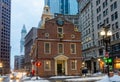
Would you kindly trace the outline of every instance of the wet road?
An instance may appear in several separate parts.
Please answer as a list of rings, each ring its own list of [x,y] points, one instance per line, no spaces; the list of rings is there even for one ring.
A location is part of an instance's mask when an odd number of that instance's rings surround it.
[[[3,80],[1,81],[0,82],[22,82],[19,80],[12,80],[8,77]]]

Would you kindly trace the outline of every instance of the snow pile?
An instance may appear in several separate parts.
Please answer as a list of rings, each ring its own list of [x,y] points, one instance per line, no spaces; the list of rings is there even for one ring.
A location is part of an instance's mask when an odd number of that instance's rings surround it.
[[[104,77],[102,76],[98,76],[100,77],[90,77],[78,78],[70,79],[66,79],[66,81],[69,81],[67,82],[72,81],[72,82],[79,81],[95,81],[100,80]]]
[[[70,78],[81,77],[79,76],[52,76],[54,77],[49,77],[54,79],[57,78]]]
[[[120,76],[116,75],[112,76],[114,77],[108,77],[107,75],[100,80],[101,81],[95,81],[98,82],[120,82]]]
[[[95,73],[92,75],[90,76],[97,76],[104,75],[100,72],[96,73]]]
[[[28,77],[24,77],[23,80],[23,82],[34,82],[32,81],[37,82],[49,82],[49,81],[44,79],[40,77],[39,76],[37,81],[36,78],[37,77],[31,77],[33,78]]]
[[[39,80],[44,78],[34,76],[34,77],[31,78],[31,80],[36,80],[37,77],[38,79]]]
[[[31,78],[26,76],[25,76],[21,79],[24,80],[29,80]]]

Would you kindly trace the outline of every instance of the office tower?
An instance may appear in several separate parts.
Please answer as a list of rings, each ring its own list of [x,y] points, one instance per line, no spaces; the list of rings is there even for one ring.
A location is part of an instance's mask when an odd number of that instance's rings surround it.
[[[76,14],[78,9],[77,8],[77,1],[75,0],[45,0],[45,5],[48,5],[50,8],[52,14],[56,13],[65,14]]]
[[[14,56],[15,61],[14,62],[14,70],[18,70],[16,71],[20,70],[18,71],[23,71],[24,67],[24,55],[18,55]]]
[[[24,57],[25,53],[24,51],[25,41],[25,37],[27,33],[25,25],[23,25],[23,27],[21,31],[21,35],[20,46],[20,55],[18,55],[14,56],[14,70],[20,71],[24,69],[24,63],[25,57],[24,59],[25,55]]]
[[[11,18],[11,0],[0,0],[0,61],[2,64],[2,68],[1,66],[0,72],[5,73],[3,74],[8,74],[10,71],[10,24],[11,20],[10,22]]]
[[[23,25],[23,27],[21,31],[21,35],[20,46],[20,54],[23,55],[24,55],[24,47],[25,41],[25,37],[27,33],[25,25]]]
[[[83,56],[85,61],[89,68],[88,69],[92,72],[96,72],[96,70],[103,70],[105,65],[103,58],[105,55],[105,47],[103,43],[102,36],[101,38],[100,33],[103,28],[101,25],[104,25],[104,27],[108,27],[112,32],[113,36],[112,34],[110,45],[109,43],[109,56],[113,58],[113,65],[115,69],[120,69],[119,63],[118,63],[120,59],[120,54],[119,56],[120,50],[120,40],[119,42],[120,36],[120,10],[119,3],[120,5],[120,0],[78,0],[79,6],[79,18],[80,28],[82,35],[82,44]],[[103,60],[99,62],[97,62],[97,58],[101,58]]]

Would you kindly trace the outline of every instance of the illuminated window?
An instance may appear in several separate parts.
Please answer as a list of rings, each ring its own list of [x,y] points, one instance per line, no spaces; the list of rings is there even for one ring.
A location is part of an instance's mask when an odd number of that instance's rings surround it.
[[[51,62],[49,60],[45,60],[47,61],[44,61],[44,67],[45,71],[50,71],[51,69]]]

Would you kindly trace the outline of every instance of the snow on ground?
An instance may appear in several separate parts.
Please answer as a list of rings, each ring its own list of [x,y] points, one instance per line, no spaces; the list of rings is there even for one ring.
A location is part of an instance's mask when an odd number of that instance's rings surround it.
[[[81,77],[79,76],[51,76],[53,77],[49,77],[54,79],[57,78],[70,78]]]
[[[37,81],[36,78],[37,77],[31,77],[33,78],[28,77],[24,77],[23,80],[25,82],[51,82],[40,77],[39,76]]]
[[[112,76],[114,77],[108,77],[107,75],[104,77],[99,81],[96,82],[120,82],[120,76],[116,75]]]
[[[23,81],[26,82],[51,82],[47,80],[31,80],[29,81]]]
[[[70,79],[66,79],[66,81],[74,81],[72,82],[77,81],[93,81],[100,80],[104,77],[102,76],[98,76],[100,77],[86,77],[80,78]]]

